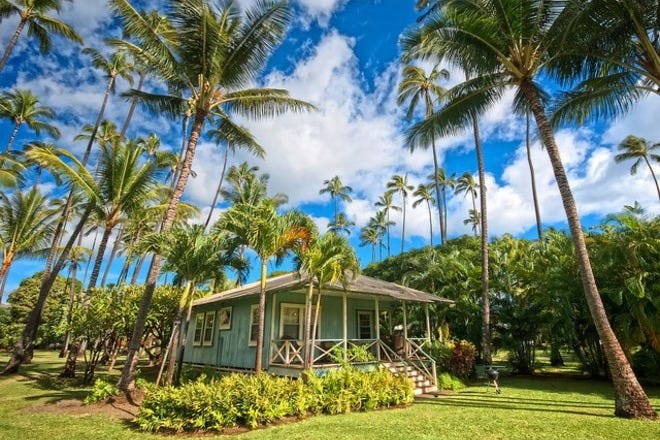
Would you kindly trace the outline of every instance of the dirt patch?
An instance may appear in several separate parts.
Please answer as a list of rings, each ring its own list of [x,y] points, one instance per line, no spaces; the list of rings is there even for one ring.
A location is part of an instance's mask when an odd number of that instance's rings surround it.
[[[119,420],[132,420],[137,414],[139,407],[135,402],[131,402],[122,395],[117,397],[112,397],[104,401],[86,405],[81,400],[75,399],[65,399],[50,403],[31,406],[23,409],[23,412],[30,414],[42,414],[45,412],[55,414],[63,414],[79,416],[95,415],[99,415]]]

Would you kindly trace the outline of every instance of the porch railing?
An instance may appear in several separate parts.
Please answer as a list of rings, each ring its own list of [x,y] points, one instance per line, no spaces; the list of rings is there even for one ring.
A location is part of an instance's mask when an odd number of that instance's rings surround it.
[[[404,345],[404,360],[410,364],[428,380],[435,385],[437,385],[436,363],[430,355],[424,351],[423,346],[430,344],[427,338],[408,338]]]

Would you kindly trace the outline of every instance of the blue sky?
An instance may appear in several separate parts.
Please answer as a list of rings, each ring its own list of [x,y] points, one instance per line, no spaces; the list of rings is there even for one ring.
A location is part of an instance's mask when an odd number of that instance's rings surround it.
[[[352,202],[342,208],[357,225],[350,237],[364,263],[370,262],[371,249],[358,247],[359,230],[375,212],[373,205],[392,175],[407,173],[411,184],[417,185],[432,171],[430,150],[410,153],[402,147],[406,112],[396,105],[396,89],[400,76],[398,39],[401,32],[415,22],[414,0],[293,0],[295,19],[286,40],[271,58],[260,84],[288,89],[292,95],[316,104],[320,111],[304,115],[291,115],[257,123],[244,121],[268,152],[264,161],[239,153],[231,160],[236,164],[246,160],[270,174],[270,193],[286,193],[290,200],[287,208],[299,207],[312,216],[323,231],[333,213],[328,195],[318,195],[323,181],[337,175],[354,189]],[[660,99],[655,95],[641,102],[628,116],[615,122],[564,128],[556,134],[584,224],[589,225],[637,200],[652,213],[660,212],[650,176],[644,167],[631,177],[628,164],[615,165],[616,144],[631,133],[657,142],[660,137],[657,115],[660,110]],[[92,123],[99,108],[105,81],[80,52],[81,48],[56,40],[55,50],[45,58],[36,52],[34,42],[24,34],[0,77],[0,89],[28,88],[58,113],[62,137],[57,144],[80,153],[85,145],[71,141],[83,124]],[[510,112],[512,93],[508,95],[481,118],[480,125],[484,142],[491,235],[509,233],[519,236],[533,236],[534,222],[526,158],[524,154],[524,122]],[[105,50],[101,40],[116,31],[104,0],[76,0],[66,6],[61,18],[74,26],[85,39],[86,45]],[[210,203],[221,167],[221,152],[213,143],[202,139],[193,168],[198,176],[190,181],[184,198],[205,208]],[[564,228],[564,214],[546,154],[535,141],[533,150],[544,225]],[[450,173],[476,172],[476,161],[470,132],[437,142],[444,168]],[[156,132],[161,136],[164,148],[177,149],[180,124],[139,111],[130,130],[135,136]],[[408,209],[406,248],[428,245],[428,219],[424,208]],[[449,200],[449,236],[471,232],[463,222],[472,203],[460,195]],[[44,267],[40,260],[21,260],[12,269],[7,289],[15,287],[20,279]],[[106,115],[120,125],[128,105],[116,95],[111,98]],[[0,44],[5,45],[16,27],[16,19],[0,22]],[[392,250],[401,249],[399,225],[392,229]],[[451,75],[446,88],[461,81],[460,71],[448,65]],[[36,138],[25,128],[21,129],[17,146]],[[6,142],[11,127],[0,120],[0,143]],[[59,197],[63,190],[46,181],[42,190]],[[118,92],[129,86],[120,80]],[[160,2],[144,2],[146,9]],[[91,246],[92,235],[86,239]]]

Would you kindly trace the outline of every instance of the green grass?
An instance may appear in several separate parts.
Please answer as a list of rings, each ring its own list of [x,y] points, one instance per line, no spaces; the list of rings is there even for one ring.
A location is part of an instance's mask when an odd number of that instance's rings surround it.
[[[553,376],[538,377],[504,377],[501,381],[503,395],[497,395],[483,383],[473,384],[455,395],[420,401],[408,408],[335,416],[312,417],[299,422],[287,423],[230,437],[213,435],[181,436],[185,439],[202,438],[279,439],[331,440],[346,439],[435,439],[632,439],[660,439],[660,422],[623,420],[613,417],[612,389],[608,382]],[[24,369],[22,374],[7,378],[0,376],[0,439],[94,439],[168,439],[174,437],[139,433],[128,423],[93,414],[74,414],[43,412],[35,413],[31,407],[64,399],[82,399],[88,390],[55,379],[63,364],[53,353],[38,352],[34,364]],[[656,409],[660,407],[660,387],[646,387]],[[0,362],[6,362],[6,356],[0,356]]]

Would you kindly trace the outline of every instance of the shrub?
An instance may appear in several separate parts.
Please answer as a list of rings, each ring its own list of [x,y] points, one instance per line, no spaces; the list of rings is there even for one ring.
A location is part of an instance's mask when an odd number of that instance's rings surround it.
[[[438,389],[457,391],[465,388],[465,384],[458,378],[448,373],[443,373],[438,376]]]
[[[84,400],[84,404],[91,404],[96,402],[105,400],[109,397],[119,395],[120,391],[114,383],[108,382],[104,380],[99,378],[94,383],[92,391],[86,396]]]
[[[660,354],[652,348],[643,346],[633,354],[631,360],[633,369],[638,377],[646,379],[655,379],[655,381],[660,380]]]
[[[476,356],[476,347],[471,342],[463,340],[455,340],[452,350],[452,356],[450,362],[450,372],[456,376],[464,378],[471,374]]]
[[[441,372],[447,372],[451,371],[451,361],[453,353],[453,349],[454,345],[452,342],[443,342],[438,340],[434,340],[430,346],[428,352],[431,357],[435,360],[437,370]]]
[[[220,430],[240,425],[252,427],[269,424],[290,416],[302,417],[309,413],[316,414],[322,413],[333,414],[367,410],[410,403],[413,397],[412,387],[408,379],[393,376],[388,370],[366,372],[350,368],[342,368],[331,372],[327,376],[320,378],[310,374],[307,381],[275,377],[267,374],[253,375],[233,374],[210,380],[202,377],[196,381],[187,383],[180,387],[148,388],[136,419],[139,427],[147,431],[171,430],[176,431]]]

